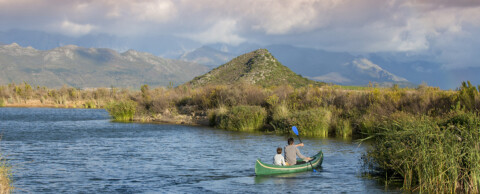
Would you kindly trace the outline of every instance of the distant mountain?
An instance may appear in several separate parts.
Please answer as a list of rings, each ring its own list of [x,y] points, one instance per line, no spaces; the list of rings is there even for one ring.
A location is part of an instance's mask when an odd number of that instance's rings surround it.
[[[460,85],[461,81],[466,81],[464,80],[458,79],[454,81],[456,79],[452,79],[451,75],[454,75],[456,70],[451,71],[443,68],[442,67],[441,63],[437,61],[435,56],[427,55],[423,55],[413,54],[405,52],[401,52],[391,53],[386,52],[384,53],[372,53],[367,55],[366,57],[373,62],[377,64],[381,64],[383,68],[391,72],[395,72],[396,74],[406,78],[411,82],[419,84],[423,82],[433,86],[438,86],[444,88],[454,88]],[[474,78],[479,76],[470,76],[470,79]],[[466,76],[463,78],[467,78]]]
[[[184,53],[179,59],[181,60],[193,62],[205,65],[211,67],[212,69],[233,59],[236,55],[230,53],[224,52],[211,48],[207,46],[203,46],[203,47],[193,50],[194,51]]]
[[[0,32],[0,42],[8,44],[16,43],[24,47],[31,46],[36,49],[43,50],[49,50],[67,45],[75,45],[88,48],[109,48],[121,52],[133,49],[138,51],[151,53],[158,56],[169,58],[176,58],[185,52],[185,51],[200,47],[201,44],[189,39],[176,36],[162,35],[157,34],[153,35],[147,35],[135,37],[122,37],[103,34],[92,34],[76,37],[72,37],[59,34],[49,33],[37,31],[13,29],[12,30]]]
[[[367,58],[362,56],[355,56],[345,52],[331,52],[308,48],[302,48],[285,45],[271,45],[266,47],[279,58],[277,59],[285,64],[294,71],[310,78],[319,81],[344,85],[367,85],[371,82],[386,86],[397,84],[402,86],[415,87],[415,85],[411,83],[405,78],[390,72],[384,69],[379,65],[374,63]]]
[[[239,83],[243,83],[254,84],[266,87],[287,84],[291,85],[295,87],[304,86],[310,84],[322,84],[302,77],[281,64],[275,57],[273,57],[269,51],[265,49],[259,49],[254,51],[237,57],[225,64],[220,66],[201,76],[195,78],[186,84],[194,86],[200,86],[212,84],[225,84],[229,85]]]
[[[70,86],[83,88],[94,87],[131,87],[138,88],[140,85],[145,84],[156,86],[166,86],[170,84],[178,85],[190,80],[194,77],[203,74],[209,70],[206,66],[194,63],[170,59],[166,59],[147,53],[130,50],[120,53],[110,49],[85,48],[72,45],[69,45],[45,51],[35,49],[31,47],[22,47],[15,43],[12,44],[0,46],[0,84],[7,84],[13,82],[20,83],[24,81],[37,85],[43,85],[51,87],[60,87],[65,84]]]

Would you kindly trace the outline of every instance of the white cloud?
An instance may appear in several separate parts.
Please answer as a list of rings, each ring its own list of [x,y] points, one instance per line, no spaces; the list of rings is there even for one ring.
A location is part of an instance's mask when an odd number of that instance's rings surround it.
[[[132,13],[133,14],[141,21],[142,21],[165,22],[172,18],[176,13],[176,8],[173,2],[168,0],[153,0],[155,1],[140,2],[132,5],[131,9]]]
[[[69,35],[78,36],[84,35],[89,33],[95,28],[93,25],[89,24],[79,24],[66,20],[60,24],[60,31],[61,31],[65,34]]]
[[[231,19],[224,19],[226,20],[221,20],[217,22],[207,30],[199,33],[189,34],[184,35],[184,36],[198,41],[202,43],[225,43],[235,45],[245,42],[245,39],[236,34],[237,30],[236,21]]]

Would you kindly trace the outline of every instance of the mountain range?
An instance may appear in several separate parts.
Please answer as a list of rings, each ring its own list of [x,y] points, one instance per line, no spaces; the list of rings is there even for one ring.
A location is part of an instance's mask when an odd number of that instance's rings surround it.
[[[283,64],[295,72],[311,79],[345,85],[366,85],[370,82],[384,83],[388,86],[394,83],[411,87],[424,83],[444,89],[454,89],[459,86],[462,81],[469,80],[473,83],[480,83],[480,67],[468,67],[451,69],[445,68],[444,62],[431,52],[388,52],[353,54],[345,52],[337,52],[311,48],[306,48],[288,45],[262,45],[250,43],[243,43],[238,45],[218,44],[204,44],[179,36],[157,35],[153,36],[130,38],[99,34],[74,37],[35,31],[19,30],[10,30],[5,32],[0,32],[0,42],[8,44],[17,43],[24,47],[31,46],[42,51],[46,51],[67,45],[75,45],[88,48],[109,48],[121,53],[134,49],[139,52],[148,52],[155,56],[203,64],[211,69],[227,62],[237,56],[262,48],[266,48]]]
[[[56,87],[67,85],[80,88],[103,87],[108,87],[112,86],[116,87],[137,88],[144,84],[155,86],[177,85],[182,84],[190,80],[194,77],[202,74],[210,70],[206,66],[195,63],[177,60],[162,58],[148,53],[131,50],[121,53],[111,49],[101,48],[85,48],[72,45],[69,45],[48,50],[38,50],[31,47],[22,47],[15,43],[7,45],[0,45],[0,84],[8,84],[12,82],[19,83],[26,82],[41,86]]]
[[[372,81],[384,86],[391,86],[393,83],[402,86],[415,87],[421,84],[426,84],[444,89],[454,89],[460,86],[461,81],[469,80],[473,83],[480,83],[480,67],[470,67],[451,69],[444,68],[441,61],[436,57],[430,54],[423,54],[407,52],[388,52],[370,53],[355,55],[345,52],[339,52],[327,51],[319,49],[297,47],[289,45],[268,45],[263,47],[268,49],[281,63],[297,73],[314,80],[343,85],[357,85],[366,86]],[[228,60],[222,61],[218,61],[215,65],[219,65],[229,60],[228,56],[234,56],[242,54],[249,50],[257,49],[261,46],[253,44],[243,44],[236,46],[220,44],[205,45],[199,49],[206,51],[203,56],[195,56],[201,57],[205,60],[211,56],[215,56],[219,59],[218,55],[223,55]],[[195,61],[195,57],[190,57],[188,53],[196,53],[195,49],[182,55],[183,60]],[[216,66],[210,63],[209,66]]]

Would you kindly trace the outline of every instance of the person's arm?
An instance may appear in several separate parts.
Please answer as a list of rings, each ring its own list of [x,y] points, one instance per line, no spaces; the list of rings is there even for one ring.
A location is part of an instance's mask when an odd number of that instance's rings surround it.
[[[282,166],[286,166],[285,160],[282,156],[281,162]]]
[[[296,148],[296,152],[297,156],[306,161],[311,160],[311,158],[309,157],[307,157],[301,154],[298,148]]]

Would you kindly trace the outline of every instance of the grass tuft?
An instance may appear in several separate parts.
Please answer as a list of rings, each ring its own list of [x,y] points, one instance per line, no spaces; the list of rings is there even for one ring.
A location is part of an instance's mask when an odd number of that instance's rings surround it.
[[[14,188],[12,185],[12,181],[11,178],[12,176],[11,167],[7,162],[5,158],[4,159],[0,153],[0,193],[3,194],[7,194],[13,192]]]
[[[225,129],[229,130],[242,131],[256,131],[260,130],[264,126],[267,115],[267,113],[265,109],[259,106],[236,106],[231,108],[232,109],[225,113],[225,112],[218,111],[215,117],[215,126]]]
[[[106,109],[113,118],[115,121],[119,121],[124,122],[132,121],[137,107],[137,103],[134,101],[130,100],[127,100],[123,101],[116,101],[111,103],[107,105]]]

